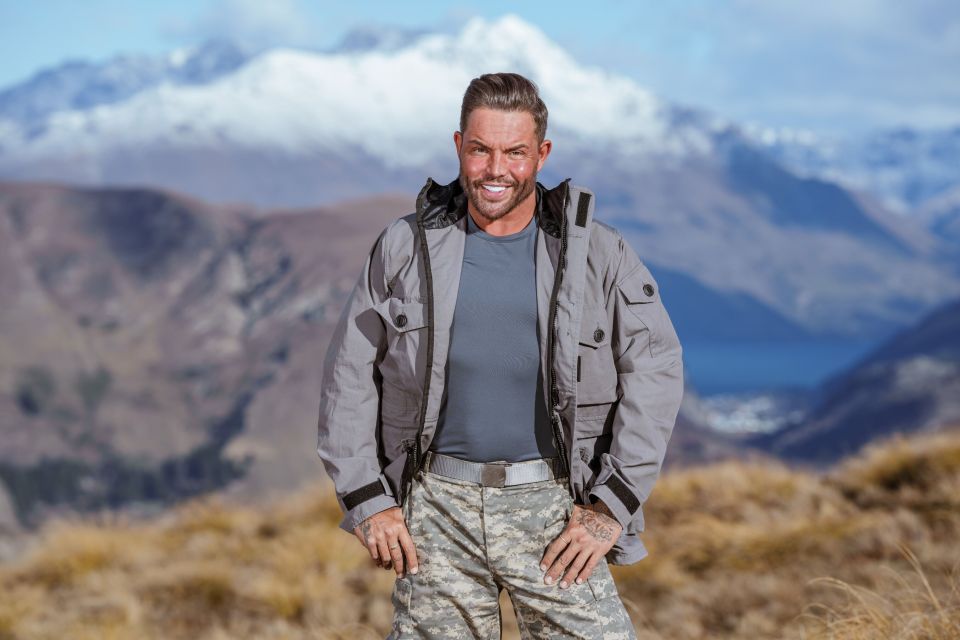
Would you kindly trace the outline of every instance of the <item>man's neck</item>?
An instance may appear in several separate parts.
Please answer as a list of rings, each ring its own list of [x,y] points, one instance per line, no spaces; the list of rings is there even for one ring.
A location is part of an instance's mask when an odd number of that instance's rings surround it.
[[[504,236],[519,232],[527,226],[534,214],[536,206],[536,191],[534,190],[529,196],[522,201],[512,210],[502,217],[494,221],[489,220],[475,211],[472,205],[468,203],[468,212],[479,229],[492,236]]]

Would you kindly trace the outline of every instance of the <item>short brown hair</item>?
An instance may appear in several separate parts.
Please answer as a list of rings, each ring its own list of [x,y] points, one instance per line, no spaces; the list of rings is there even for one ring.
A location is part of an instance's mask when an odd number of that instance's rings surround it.
[[[518,111],[530,113],[534,119],[538,142],[543,142],[547,130],[548,112],[546,106],[540,97],[537,86],[531,81],[517,73],[506,73],[485,74],[473,79],[464,94],[461,108],[460,125],[461,134],[465,129],[469,116],[474,109],[483,107],[503,111]]]

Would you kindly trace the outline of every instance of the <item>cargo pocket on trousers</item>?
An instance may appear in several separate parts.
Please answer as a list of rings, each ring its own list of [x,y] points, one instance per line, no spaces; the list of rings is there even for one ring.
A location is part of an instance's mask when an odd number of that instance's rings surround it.
[[[403,638],[412,637],[413,629],[413,621],[411,613],[411,606],[413,585],[408,577],[395,579],[392,595],[392,602],[394,609],[392,632],[387,640],[399,640]]]
[[[635,639],[636,635],[632,622],[627,613],[605,558],[597,564],[592,575],[587,580],[596,601],[595,605],[599,623],[602,631],[602,638],[618,638]]]

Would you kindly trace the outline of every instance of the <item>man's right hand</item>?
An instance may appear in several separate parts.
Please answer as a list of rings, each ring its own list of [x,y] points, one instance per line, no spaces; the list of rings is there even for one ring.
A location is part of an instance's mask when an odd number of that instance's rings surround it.
[[[403,577],[405,569],[415,575],[418,571],[418,561],[415,546],[406,526],[401,509],[395,506],[379,512],[362,521],[353,531],[370,555],[376,564],[385,569],[394,568],[398,577]]]

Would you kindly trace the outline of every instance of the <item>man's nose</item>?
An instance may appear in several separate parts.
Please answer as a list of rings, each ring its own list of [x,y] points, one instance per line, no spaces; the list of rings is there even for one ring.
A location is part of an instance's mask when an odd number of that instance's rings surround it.
[[[488,170],[491,175],[495,177],[500,177],[502,173],[504,161],[503,154],[499,151],[493,151],[490,156],[490,160],[488,166]]]

